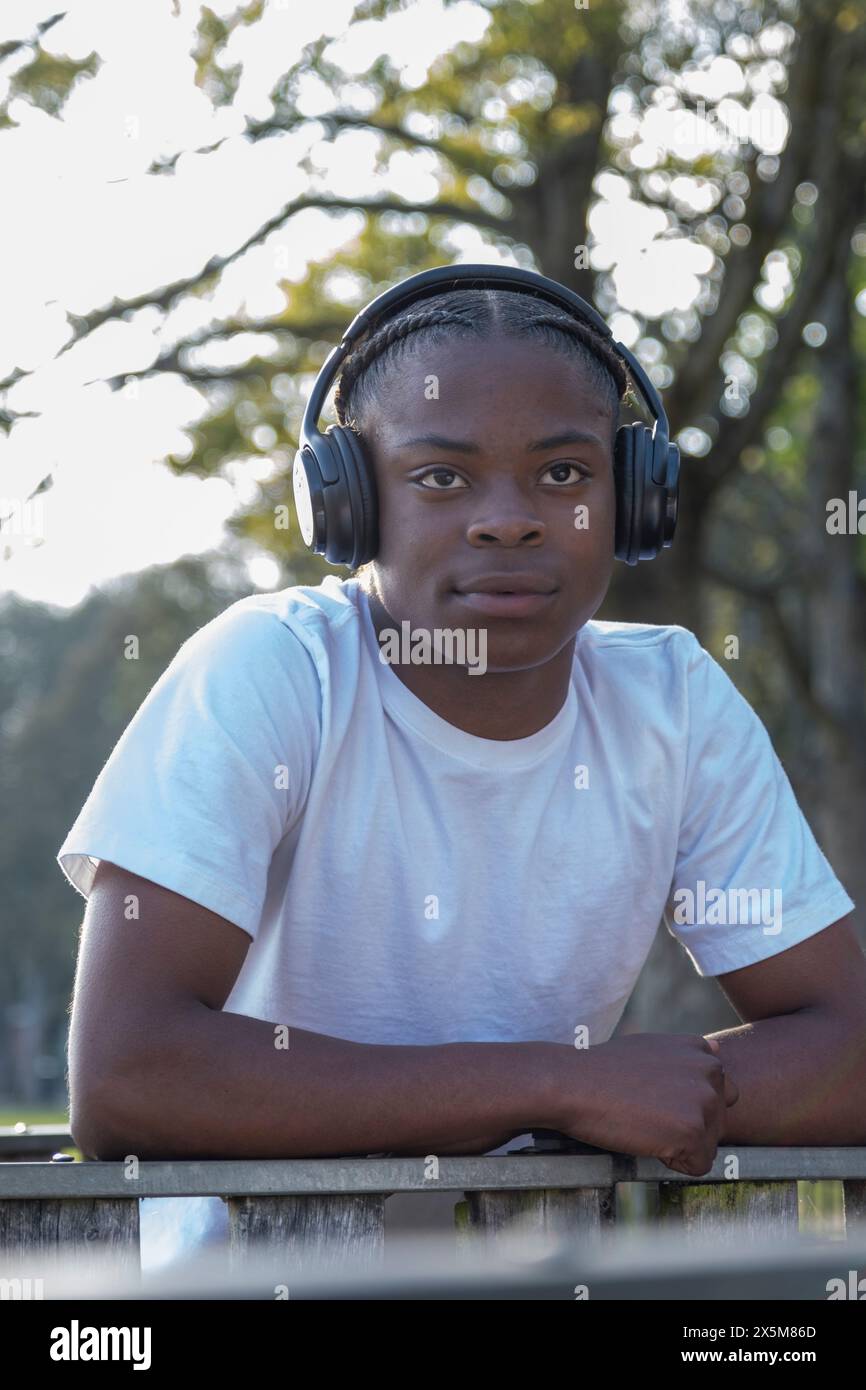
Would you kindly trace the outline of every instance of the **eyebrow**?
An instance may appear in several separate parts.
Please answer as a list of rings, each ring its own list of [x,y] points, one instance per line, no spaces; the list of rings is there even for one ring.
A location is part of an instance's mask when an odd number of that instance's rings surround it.
[[[433,447],[465,454],[476,454],[481,452],[480,446],[474,442],[450,439],[444,436],[434,433],[399,441],[395,446],[398,450],[418,446]],[[605,442],[597,435],[589,431],[570,428],[526,445],[528,452],[539,452],[568,443],[587,443],[605,447]]]

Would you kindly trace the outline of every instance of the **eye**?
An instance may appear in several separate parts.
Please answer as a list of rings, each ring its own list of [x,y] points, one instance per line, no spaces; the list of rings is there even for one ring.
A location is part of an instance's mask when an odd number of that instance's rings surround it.
[[[578,465],[572,463],[567,461],[560,461],[549,466],[546,471],[551,471],[555,469],[575,470],[579,475],[580,479],[591,475],[585,470],[581,471]],[[576,479],[559,478],[554,481],[561,483],[572,483],[578,480]]]
[[[460,490],[450,487],[430,487],[422,480],[428,476],[440,478],[442,477],[459,478],[459,475],[455,472],[446,468],[439,467],[437,468],[428,470],[417,479],[420,485],[425,487],[429,490],[438,490],[442,491],[453,490]],[[461,483],[464,481],[460,479]]]

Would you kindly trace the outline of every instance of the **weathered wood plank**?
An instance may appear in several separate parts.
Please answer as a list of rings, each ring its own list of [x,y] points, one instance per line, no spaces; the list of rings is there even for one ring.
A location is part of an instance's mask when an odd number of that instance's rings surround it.
[[[866,1222],[866,1180],[854,1179],[843,1180],[843,1192],[844,1210],[846,1223],[851,1222]]]
[[[751,1182],[740,1179],[711,1184],[660,1183],[660,1222],[666,1225],[679,1225],[688,1233],[734,1241],[744,1238],[799,1231],[798,1194],[796,1181]]]
[[[285,1252],[288,1270],[302,1270],[313,1263],[319,1268],[338,1268],[347,1257],[369,1267],[377,1266],[384,1257],[384,1216],[385,1194],[333,1195],[322,1196],[227,1197],[230,1236],[229,1257],[232,1269],[243,1268],[250,1256],[260,1254],[264,1248],[275,1255]]]
[[[501,1191],[467,1191],[455,1214],[457,1245],[461,1255],[471,1252],[479,1242],[487,1247],[515,1240],[532,1239],[538,1237],[574,1241],[584,1245],[599,1239],[615,1227],[615,1188],[611,1186],[567,1190],[551,1189]]]
[[[96,1252],[115,1261],[118,1272],[136,1274],[140,1271],[139,1234],[139,1210],[137,1198],[121,1199],[37,1199],[0,1201],[0,1252],[5,1262],[40,1253],[73,1254],[88,1258]]]

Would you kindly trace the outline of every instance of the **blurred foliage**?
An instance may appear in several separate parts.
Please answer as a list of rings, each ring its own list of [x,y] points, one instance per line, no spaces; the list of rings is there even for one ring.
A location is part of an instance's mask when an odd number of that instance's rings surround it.
[[[57,850],[88,796],[98,771],[148,692],[189,635],[252,590],[243,564],[225,553],[186,559],[111,582],[70,612],[8,596],[0,602],[0,882],[4,886],[0,929],[0,1096],[8,1091],[11,1058],[4,1027],[6,1010],[17,1000],[28,1000],[47,1022],[46,1051],[63,1061],[66,1019],[84,900],[72,889],[56,862]],[[139,659],[124,659],[124,641],[129,633],[139,636]]]
[[[172,372],[200,393],[207,412],[186,430],[190,449],[167,460],[175,473],[259,480],[230,523],[234,538],[274,554],[286,583],[315,583],[333,567],[304,549],[293,511],[291,473],[299,423],[313,376],[359,307],[400,279],[460,255],[459,229],[475,227],[489,248],[570,285],[609,317],[618,310],[613,269],[576,266],[575,247],[594,244],[587,221],[603,172],[623,179],[635,204],[664,212],[662,239],[699,244],[713,253],[694,304],[637,320],[637,353],[661,390],[684,458],[676,545],[635,576],[619,565],[600,617],[684,624],[721,660],[727,636],[738,635],[741,655],[725,667],[765,722],[835,868],[856,901],[863,901],[862,813],[866,794],[866,538],[826,538],[824,501],[866,484],[866,12],[862,4],[823,0],[692,0],[675,10],[664,0],[608,0],[577,12],[572,0],[477,0],[488,26],[480,38],[439,54],[421,85],[412,85],[385,50],[359,79],[333,61],[330,34],[311,41],[275,82],[266,119],[244,118],[248,144],[309,130],[303,195],[282,206],[276,189],[273,214],[253,236],[169,285],[70,317],[73,348],[104,324],[155,307],[164,316],[191,295],[207,301],[226,268],[265,245],[270,249],[284,307],[266,320],[239,309],[196,335],[160,344],[150,367],[108,378],[112,389]],[[171,592],[170,570],[94,598],[70,617],[14,602],[5,606],[0,669],[0,804],[16,809],[0,871],[10,890],[4,938],[16,933],[16,960],[3,996],[11,1000],[30,987],[24,961],[38,962],[50,983],[53,1017],[61,1019],[81,910],[59,872],[45,871],[113,742],[185,635],[228,603],[185,561],[176,569],[205,597],[190,611]],[[748,140],[698,156],[642,149],[641,121],[667,102],[686,114],[696,108],[684,81],[717,53],[740,67],[745,103],[774,91],[792,123],[785,147],[770,157]],[[97,53],[78,63],[47,50],[56,15],[0,52],[14,72],[0,127],[14,95],[59,120],[68,92],[100,70]],[[330,147],[355,130],[376,134],[378,171],[387,176],[407,155],[421,159],[435,180],[436,194],[417,206],[383,188],[345,199],[331,187],[323,160]],[[194,80],[217,109],[234,103],[242,70],[234,35],[266,18],[270,6],[258,2],[222,15],[202,5],[193,47]],[[700,1028],[717,988],[668,954],[676,949],[664,932],[658,942],[659,999],[673,1027]],[[289,279],[285,254],[293,224],[313,208],[347,224],[344,245],[313,260],[303,281]],[[117,661],[119,636],[130,629],[151,634],[142,664]],[[402,0],[362,0],[353,21],[377,21],[411,8]],[[315,118],[305,115],[301,93],[311,76],[331,92],[331,107]],[[18,368],[0,387],[0,430],[16,428],[4,394],[25,373]],[[149,177],[172,178],[183,150],[156,159]],[[242,342],[238,366],[217,366],[213,350]],[[767,284],[779,269],[786,278],[781,303],[766,296]],[[739,403],[725,394],[732,377],[741,385]],[[815,324],[829,328],[824,343],[807,334]],[[640,1018],[640,1000],[623,1021]]]
[[[95,76],[103,63],[94,51],[85,59],[77,61],[47,52],[38,43],[65,16],[60,13],[36,25],[32,42],[16,40],[0,44],[0,69],[8,73],[10,82],[8,94],[0,103],[0,130],[16,125],[8,110],[10,102],[19,97],[53,117],[59,117],[73,87],[77,82]]]
[[[238,26],[252,24],[261,18],[265,8],[264,0],[241,7],[228,22],[220,17],[209,7],[203,4],[197,30],[198,42],[194,51],[196,63],[196,84],[204,89],[215,106],[230,104],[234,99],[242,69],[242,64],[227,65],[219,60],[232,34]]]
[[[77,62],[59,59],[41,52],[11,79],[10,96],[2,106],[3,123],[15,125],[8,113],[8,102],[15,97],[25,97],[48,114],[54,116],[59,114],[75,82],[84,75],[92,76],[100,69],[101,61],[96,54],[91,54],[87,59]]]

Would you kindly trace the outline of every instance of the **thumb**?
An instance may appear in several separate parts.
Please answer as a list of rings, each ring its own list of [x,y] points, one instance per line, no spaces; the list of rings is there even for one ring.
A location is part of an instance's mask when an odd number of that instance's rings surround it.
[[[725,1073],[724,1082],[725,1102],[728,1107],[737,1103],[740,1093],[738,1087],[729,1074]],[[720,1053],[720,1045],[717,1039],[711,1038],[705,1038],[704,1040],[716,1056]]]

